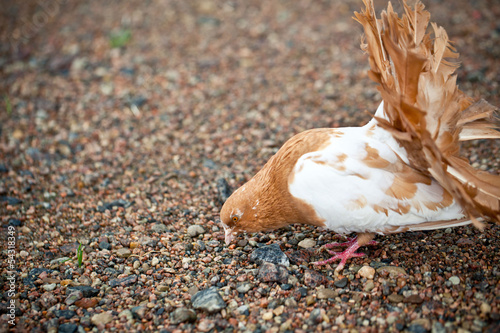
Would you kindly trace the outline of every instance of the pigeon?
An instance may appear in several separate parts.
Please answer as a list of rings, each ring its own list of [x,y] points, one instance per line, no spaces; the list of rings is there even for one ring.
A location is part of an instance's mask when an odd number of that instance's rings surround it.
[[[225,242],[229,245],[237,233],[267,231],[298,223],[325,228],[341,235],[357,234],[344,243],[334,243],[324,246],[333,257],[314,263],[319,266],[341,260],[335,271],[341,271],[349,258],[363,256],[355,250],[362,246],[376,244],[373,238],[377,235],[455,227],[471,224],[483,229],[484,221],[500,222],[500,176],[474,169],[459,151],[461,141],[480,139],[499,139],[497,109],[484,100],[474,101],[457,88],[458,54],[450,42],[445,29],[430,21],[430,14],[420,1],[412,8],[403,0],[404,13],[400,18],[390,3],[377,19],[372,0],[364,0],[365,9],[354,13],[354,19],[365,28],[361,47],[369,56],[370,69],[368,75],[376,84],[382,100],[372,119],[363,127],[329,128],[311,129],[296,135],[287,141],[256,175],[234,192],[225,202],[220,213],[220,220],[225,232]],[[335,247],[347,247],[342,253],[328,250]]]

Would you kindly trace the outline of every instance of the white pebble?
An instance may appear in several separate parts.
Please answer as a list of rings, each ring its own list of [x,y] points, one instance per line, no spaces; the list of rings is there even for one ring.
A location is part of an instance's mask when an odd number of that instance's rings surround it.
[[[47,291],[51,291],[55,289],[56,288],[56,284],[54,283],[50,284],[47,284],[43,285],[43,289]]]
[[[203,234],[205,233],[205,229],[202,226],[198,225],[192,225],[187,228],[187,232],[188,236],[193,237],[195,237],[199,235],[199,234]]]
[[[449,280],[453,285],[457,285],[460,284],[460,278],[456,276],[451,276],[449,279]]]
[[[298,243],[298,246],[304,248],[310,248],[315,246],[316,245],[316,241],[311,238],[308,238],[304,239]]]
[[[374,279],[375,269],[369,266],[363,266],[358,272],[358,274],[362,277],[369,279]]]

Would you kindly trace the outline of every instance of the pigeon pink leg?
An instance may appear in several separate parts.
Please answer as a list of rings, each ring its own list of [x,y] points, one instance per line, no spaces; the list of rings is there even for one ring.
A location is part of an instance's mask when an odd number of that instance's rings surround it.
[[[349,258],[358,257],[365,255],[364,253],[354,253],[360,246],[367,245],[375,245],[378,243],[372,240],[374,234],[361,234],[360,237],[351,238],[345,243],[333,243],[325,245],[326,248],[329,248],[343,246],[349,246],[345,251],[341,252],[327,251],[334,256],[324,261],[313,262],[316,265],[324,265],[330,263],[339,259],[341,260],[335,271],[339,271],[343,269],[346,263]]]

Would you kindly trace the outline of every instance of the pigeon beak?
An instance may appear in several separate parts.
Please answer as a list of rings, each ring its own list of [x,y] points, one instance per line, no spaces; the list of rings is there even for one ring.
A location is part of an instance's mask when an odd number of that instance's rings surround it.
[[[228,245],[231,243],[235,236],[235,233],[233,233],[232,228],[225,228],[225,244]]]

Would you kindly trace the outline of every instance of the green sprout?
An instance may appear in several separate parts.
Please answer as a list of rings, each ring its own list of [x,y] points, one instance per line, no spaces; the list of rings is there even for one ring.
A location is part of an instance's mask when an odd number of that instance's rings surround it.
[[[79,243],[79,246],[77,250],[77,255],[78,265],[79,269],[82,265],[83,261],[83,250],[85,247],[84,245],[83,248],[81,243]]]
[[[9,95],[5,95],[4,98],[5,105],[7,113],[10,116],[12,113],[12,105],[8,96]]]
[[[110,44],[112,48],[119,48],[127,44],[131,39],[132,35],[130,30],[128,29],[124,29],[110,34]]]

